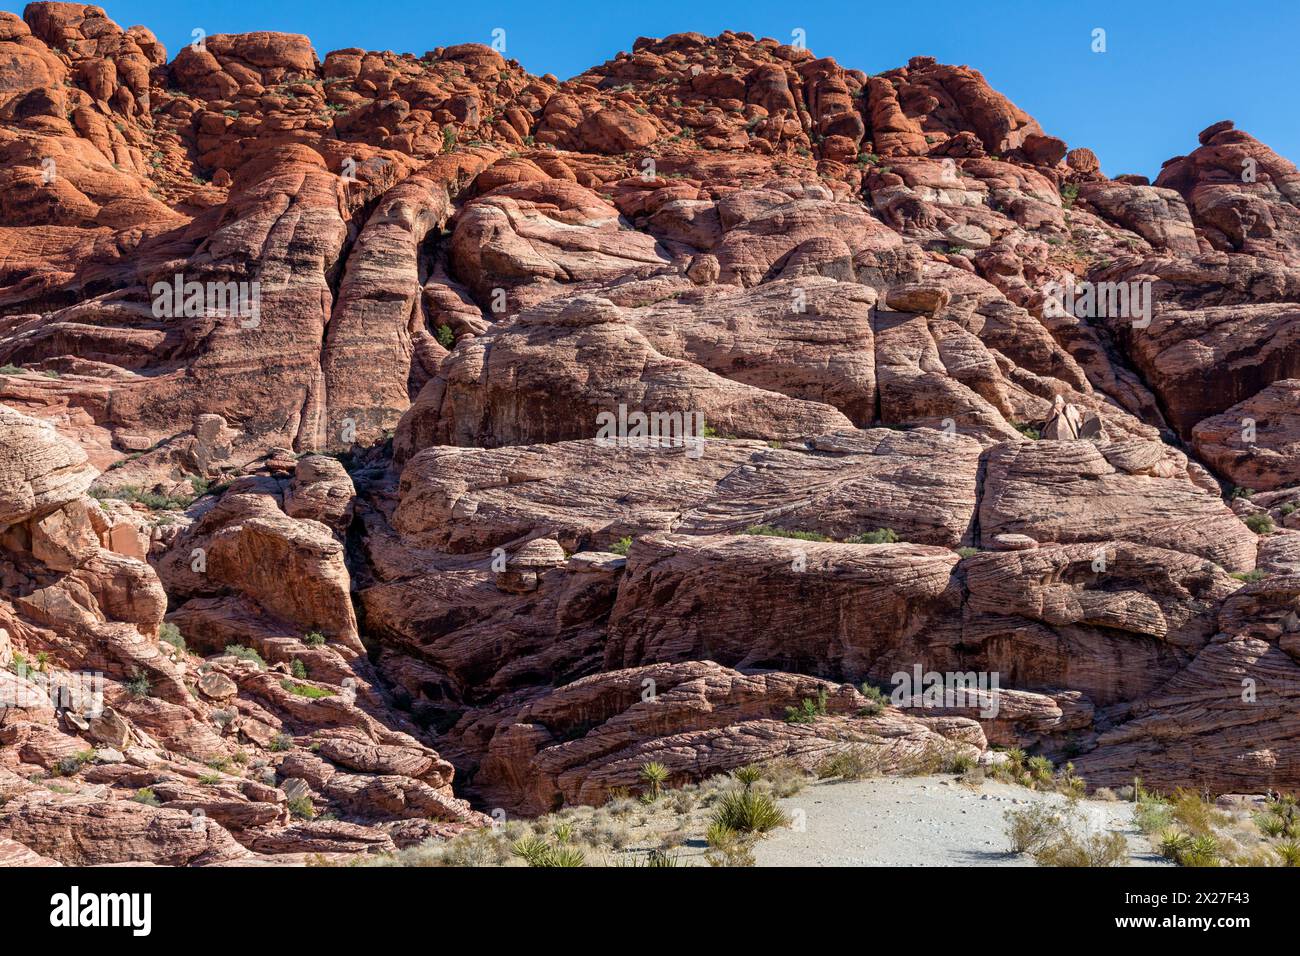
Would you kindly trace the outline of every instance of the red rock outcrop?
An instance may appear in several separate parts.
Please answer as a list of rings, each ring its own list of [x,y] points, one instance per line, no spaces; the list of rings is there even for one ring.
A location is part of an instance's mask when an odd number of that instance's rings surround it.
[[[1296,737],[1300,550],[1300,171],[1226,120],[1154,178],[1104,175],[1093,151],[1050,134],[971,69],[920,57],[873,77],[802,48],[736,31],[651,38],[563,83],[473,43],[407,55],[350,48],[320,53],[299,33],[214,34],[169,55],[145,27],[121,28],[98,6],[33,2],[20,17],[0,13],[0,692],[23,703],[0,711],[0,862],[234,864],[380,852],[486,822],[463,798],[528,812],[605,799],[657,759],[681,782],[780,755],[810,766],[843,746],[866,746],[894,769],[937,749],[974,755],[990,741],[1074,759],[1090,782],[1300,790]],[[853,684],[891,685],[915,669],[999,677],[1001,698],[871,711]],[[103,676],[93,715],[67,705],[50,679],[64,672]],[[805,725],[783,722],[784,708],[825,691],[829,714]]]

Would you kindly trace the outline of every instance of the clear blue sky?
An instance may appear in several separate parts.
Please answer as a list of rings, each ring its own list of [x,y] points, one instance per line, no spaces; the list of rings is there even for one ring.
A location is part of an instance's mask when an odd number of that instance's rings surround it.
[[[1292,160],[1300,162],[1300,126],[1295,94],[1300,90],[1300,4],[1290,0],[1260,5],[1220,0],[1070,2],[1066,0],[930,0],[883,5],[864,0],[844,0],[833,4],[764,0],[512,0],[448,2],[405,0],[100,0],[110,16],[123,26],[139,23],[152,28],[172,57],[197,26],[211,33],[270,29],[308,34],[320,56],[341,46],[417,53],[460,42],[490,42],[494,27],[506,29],[507,54],[532,71],[567,78],[630,47],[635,38],[692,30],[713,35],[730,28],[788,41],[794,28],[803,28],[811,51],[873,74],[903,64],[913,55],[932,55],[942,62],[972,65],[1052,134],[1095,150],[1109,175],[1132,171],[1154,177],[1165,159],[1194,149],[1197,131],[1220,119],[1230,119]],[[1091,32],[1098,27],[1106,29],[1107,53],[1091,52]]]

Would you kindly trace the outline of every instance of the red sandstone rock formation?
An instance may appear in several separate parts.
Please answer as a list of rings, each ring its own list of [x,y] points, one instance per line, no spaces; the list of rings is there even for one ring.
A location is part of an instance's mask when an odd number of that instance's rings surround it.
[[[650,39],[562,84],[473,43],[414,55],[315,49],[299,34],[217,35],[170,58],[150,32],[78,3],[35,3],[0,25],[0,695],[0,863],[240,863],[383,851],[486,822],[463,798],[525,812],[605,799],[656,759],[680,782],[780,755],[810,766],[844,746],[866,747],[894,768],[936,748],[975,755],[990,742],[1075,758],[1089,782],[1300,790],[1296,736],[1300,678],[1300,172],[1227,120],[1156,177],[1105,177],[1092,151],[1052,136],[972,70],[922,57],[874,77],[776,41],[731,32]],[[1000,675],[1001,712],[949,706],[868,713],[854,686],[918,667]],[[104,699],[89,717],[49,695],[53,674],[101,673]],[[663,415],[668,434],[607,434],[601,421]],[[825,690],[828,715],[787,725],[784,709]]]

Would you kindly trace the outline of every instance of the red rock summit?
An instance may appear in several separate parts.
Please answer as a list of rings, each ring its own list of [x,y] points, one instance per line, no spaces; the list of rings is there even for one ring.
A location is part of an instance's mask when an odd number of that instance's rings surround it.
[[[122,28],[94,5],[37,2],[0,18],[0,758],[0,858],[72,864],[286,862],[388,851],[488,823],[481,809],[538,813],[569,802],[603,803],[655,759],[680,782],[778,756],[810,765],[848,747],[870,747],[889,768],[926,751],[977,754],[994,743],[1072,760],[1089,783],[1236,792],[1300,790],[1300,172],[1229,120],[1209,127],[1154,178],[1103,175],[1095,153],[1047,132],[972,69],[921,57],[874,76],[777,41],[736,32],[651,38],[563,83],[473,43],[413,54],[315,49],[305,35],[265,32],[204,37],[170,57],[146,27]],[[914,669],[998,674],[1007,710],[998,718],[960,708],[871,710],[857,688]],[[825,694],[826,713],[807,725],[783,721],[786,708]],[[99,678],[87,697],[57,693],[69,674]]]

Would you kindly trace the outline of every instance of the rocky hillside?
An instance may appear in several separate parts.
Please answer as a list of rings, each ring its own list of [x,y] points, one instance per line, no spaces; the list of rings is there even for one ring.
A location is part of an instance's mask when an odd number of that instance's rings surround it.
[[[570,81],[531,75],[484,45],[441,47],[419,57],[347,48],[319,56],[304,35],[215,35],[170,57],[146,27],[121,28],[93,5],[39,2],[0,19],[0,862],[284,863],[409,846],[510,815],[603,801],[656,760],[680,783],[776,756],[811,765],[848,746],[876,750],[883,766],[1010,745],[1073,763],[1090,784],[1200,785],[1214,792],[1300,789],[1300,170],[1227,120],[1210,126],[1156,177],[1104,177],[1093,152],[1050,135],[970,68],[920,58],[876,76],[743,32],[648,39]],[[996,715],[972,705],[876,709],[858,692],[915,668],[998,676]],[[664,442],[637,430],[643,417],[675,431]]]

